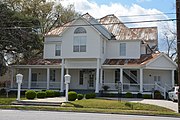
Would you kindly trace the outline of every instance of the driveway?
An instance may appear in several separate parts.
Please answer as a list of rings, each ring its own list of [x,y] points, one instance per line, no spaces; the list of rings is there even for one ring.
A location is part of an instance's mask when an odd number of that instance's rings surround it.
[[[150,99],[145,99],[131,98],[121,98],[122,101],[126,101],[139,103],[150,104],[159,106],[171,109],[172,110],[178,112],[178,104],[179,103],[166,100],[162,100]],[[117,98],[106,98],[109,99],[116,99],[117,101]]]

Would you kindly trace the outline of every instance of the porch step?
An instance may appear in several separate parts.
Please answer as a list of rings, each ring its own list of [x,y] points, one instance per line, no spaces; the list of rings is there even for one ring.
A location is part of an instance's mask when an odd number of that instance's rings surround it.
[[[15,101],[11,103],[13,104],[11,105],[27,105],[40,106],[59,106],[64,102],[40,102],[26,101]]]

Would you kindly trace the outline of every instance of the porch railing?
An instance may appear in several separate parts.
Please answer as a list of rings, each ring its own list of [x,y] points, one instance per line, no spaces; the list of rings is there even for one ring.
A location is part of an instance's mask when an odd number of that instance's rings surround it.
[[[141,85],[137,84],[123,83],[121,86],[122,91],[125,92],[139,92],[140,88],[140,86]],[[112,91],[117,91],[118,89],[118,83],[102,83],[104,84],[100,85],[100,88],[103,90],[102,86],[107,86],[110,88],[107,90]]]

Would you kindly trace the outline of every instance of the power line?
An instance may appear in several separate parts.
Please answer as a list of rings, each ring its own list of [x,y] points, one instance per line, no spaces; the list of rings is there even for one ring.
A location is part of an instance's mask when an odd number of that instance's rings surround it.
[[[100,24],[102,23],[93,24],[89,24],[83,25],[84,24],[74,25],[69,25],[59,26],[62,27],[69,27],[84,26],[90,26],[103,25],[107,25],[122,24],[134,24],[145,23],[160,22],[175,21],[178,19],[161,19],[159,20],[154,20],[140,21],[125,22],[121,23],[121,22],[108,23],[104,23]],[[44,28],[39,26],[33,27],[2,27],[4,26],[0,27],[0,29],[22,29],[33,28],[31,29],[35,28],[34,29],[40,28]]]
[[[155,16],[168,15],[173,15],[174,14],[175,15],[177,13],[161,13],[159,14],[147,14],[139,15],[135,15],[123,16],[117,16],[120,17],[132,17],[145,16]]]

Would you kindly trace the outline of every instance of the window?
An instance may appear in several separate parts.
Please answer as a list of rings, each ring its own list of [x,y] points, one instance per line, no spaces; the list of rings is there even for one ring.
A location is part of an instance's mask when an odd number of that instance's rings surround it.
[[[86,36],[74,36],[74,41],[73,48],[73,52],[86,52]]]
[[[55,56],[61,56],[61,44],[57,44],[59,45],[56,45],[55,50]]]
[[[154,76],[154,82],[160,85],[161,85],[161,77],[159,76]]]
[[[104,44],[104,39],[102,42],[102,53],[103,55],[105,50],[103,49],[105,49]]]
[[[74,34],[74,39],[73,48],[73,52],[86,52],[86,31],[83,27],[79,27],[75,29]]]
[[[50,70],[50,81],[55,81],[55,70]]]
[[[79,27],[75,29],[74,34],[81,34],[86,33],[86,31],[83,27]]]
[[[126,56],[126,43],[120,43],[120,56]]]
[[[83,72],[84,71],[80,70],[79,79],[79,85],[83,85]]]
[[[120,82],[120,70],[118,69],[116,70],[115,71],[115,82],[116,84],[119,80]]]

